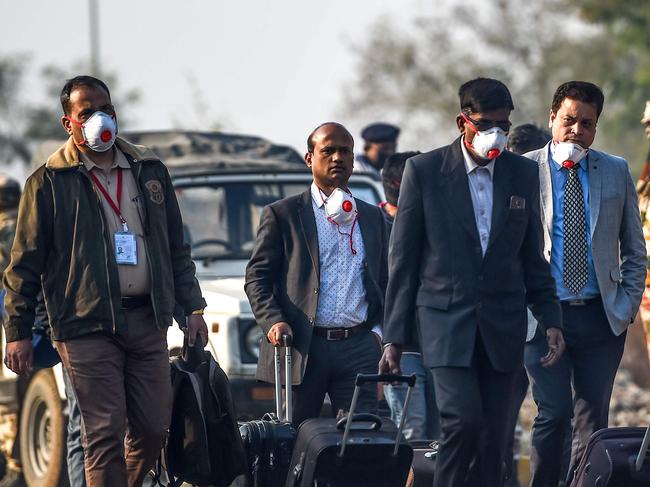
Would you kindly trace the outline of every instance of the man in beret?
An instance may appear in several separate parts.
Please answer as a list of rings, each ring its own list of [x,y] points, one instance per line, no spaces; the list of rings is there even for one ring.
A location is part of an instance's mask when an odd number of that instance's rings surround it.
[[[364,172],[379,175],[387,158],[396,152],[397,146],[397,141],[400,131],[399,127],[386,123],[374,123],[367,126],[362,130],[361,135],[364,140],[364,154],[356,156],[354,164],[354,172]]]

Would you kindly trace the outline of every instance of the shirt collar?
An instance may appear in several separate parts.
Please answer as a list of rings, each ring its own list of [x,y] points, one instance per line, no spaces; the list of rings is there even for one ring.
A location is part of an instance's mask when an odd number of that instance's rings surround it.
[[[324,204],[324,199],[320,190],[315,183],[316,182],[312,182],[311,187],[311,193],[312,199],[316,204],[318,208],[321,208]]]
[[[126,169],[130,169],[130,165],[123,152],[113,145],[114,149],[114,155],[113,162],[111,168],[112,169],[119,167]],[[80,158],[89,173],[93,169],[99,167],[88,155],[80,151],[79,152]]]
[[[552,163],[552,167],[557,171],[559,171],[562,169],[562,165],[554,159],[552,150],[555,144],[552,140],[548,147],[548,155],[549,159]],[[578,164],[582,170],[587,170],[587,164],[589,155],[588,151],[587,154],[581,160]]]
[[[468,175],[474,171],[479,168],[484,168],[488,170],[491,180],[493,177],[495,163],[494,159],[489,162],[486,166],[479,166],[474,160],[469,153],[465,145],[464,135],[461,140],[461,147],[463,154],[466,171]]]

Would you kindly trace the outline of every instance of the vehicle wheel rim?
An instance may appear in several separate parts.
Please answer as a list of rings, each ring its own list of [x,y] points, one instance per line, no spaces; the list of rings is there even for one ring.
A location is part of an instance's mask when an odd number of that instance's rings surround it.
[[[38,399],[32,406],[29,419],[32,426],[32,431],[29,437],[29,443],[28,448],[30,464],[35,475],[39,477],[44,477],[47,473],[51,458],[51,416],[50,411],[45,401]]]

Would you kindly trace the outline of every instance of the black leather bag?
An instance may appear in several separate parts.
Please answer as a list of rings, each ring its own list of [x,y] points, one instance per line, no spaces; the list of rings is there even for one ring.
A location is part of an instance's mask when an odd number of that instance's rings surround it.
[[[171,372],[173,396],[172,416],[169,435],[164,454],[169,486],[176,486],[186,482],[193,485],[223,487],[229,486],[236,477],[246,472],[246,458],[238,427],[228,379],[210,352],[204,350],[199,346],[189,347],[185,343],[181,356],[171,361]]]
[[[650,440],[647,428],[634,427],[605,428],[594,433],[589,440],[583,457],[577,469],[571,487],[650,487],[650,463],[646,461],[646,455]]]

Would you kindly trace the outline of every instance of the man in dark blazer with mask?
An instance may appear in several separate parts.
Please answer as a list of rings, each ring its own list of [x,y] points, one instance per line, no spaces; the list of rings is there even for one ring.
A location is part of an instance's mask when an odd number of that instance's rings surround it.
[[[505,151],[513,103],[507,87],[497,80],[478,78],[462,85],[459,91],[461,112],[456,119],[461,135],[453,144],[408,159],[401,186],[398,214],[392,230],[384,334],[385,346],[380,368],[382,372],[399,372],[399,359],[405,338],[405,326],[416,311],[424,363],[433,370],[437,403],[440,413],[442,434],[434,486],[501,486],[508,406],[516,371],[521,367],[527,328],[527,303],[539,319],[547,336],[550,352],[542,359],[545,366],[555,363],[563,351],[560,309],[549,267],[542,254],[543,245],[539,203],[539,180],[535,166],[524,158]]]
[[[325,394],[329,394],[334,412],[349,409],[356,373],[375,373],[381,353],[380,340],[370,329],[382,324],[384,295],[387,278],[387,230],[379,208],[352,197],[348,189],[348,180],[353,170],[353,138],[343,126],[337,123],[325,123],[314,130],[308,137],[305,160],[313,175],[313,183],[304,193],[286,198],[265,207],[262,213],[255,247],[247,268],[245,288],[254,314],[267,339],[262,341],[257,375],[260,380],[274,382],[273,346],[285,335],[293,335],[294,424],[298,425],[305,419],[319,416]],[[377,408],[376,386],[370,385],[363,389],[358,409],[371,412]]]

